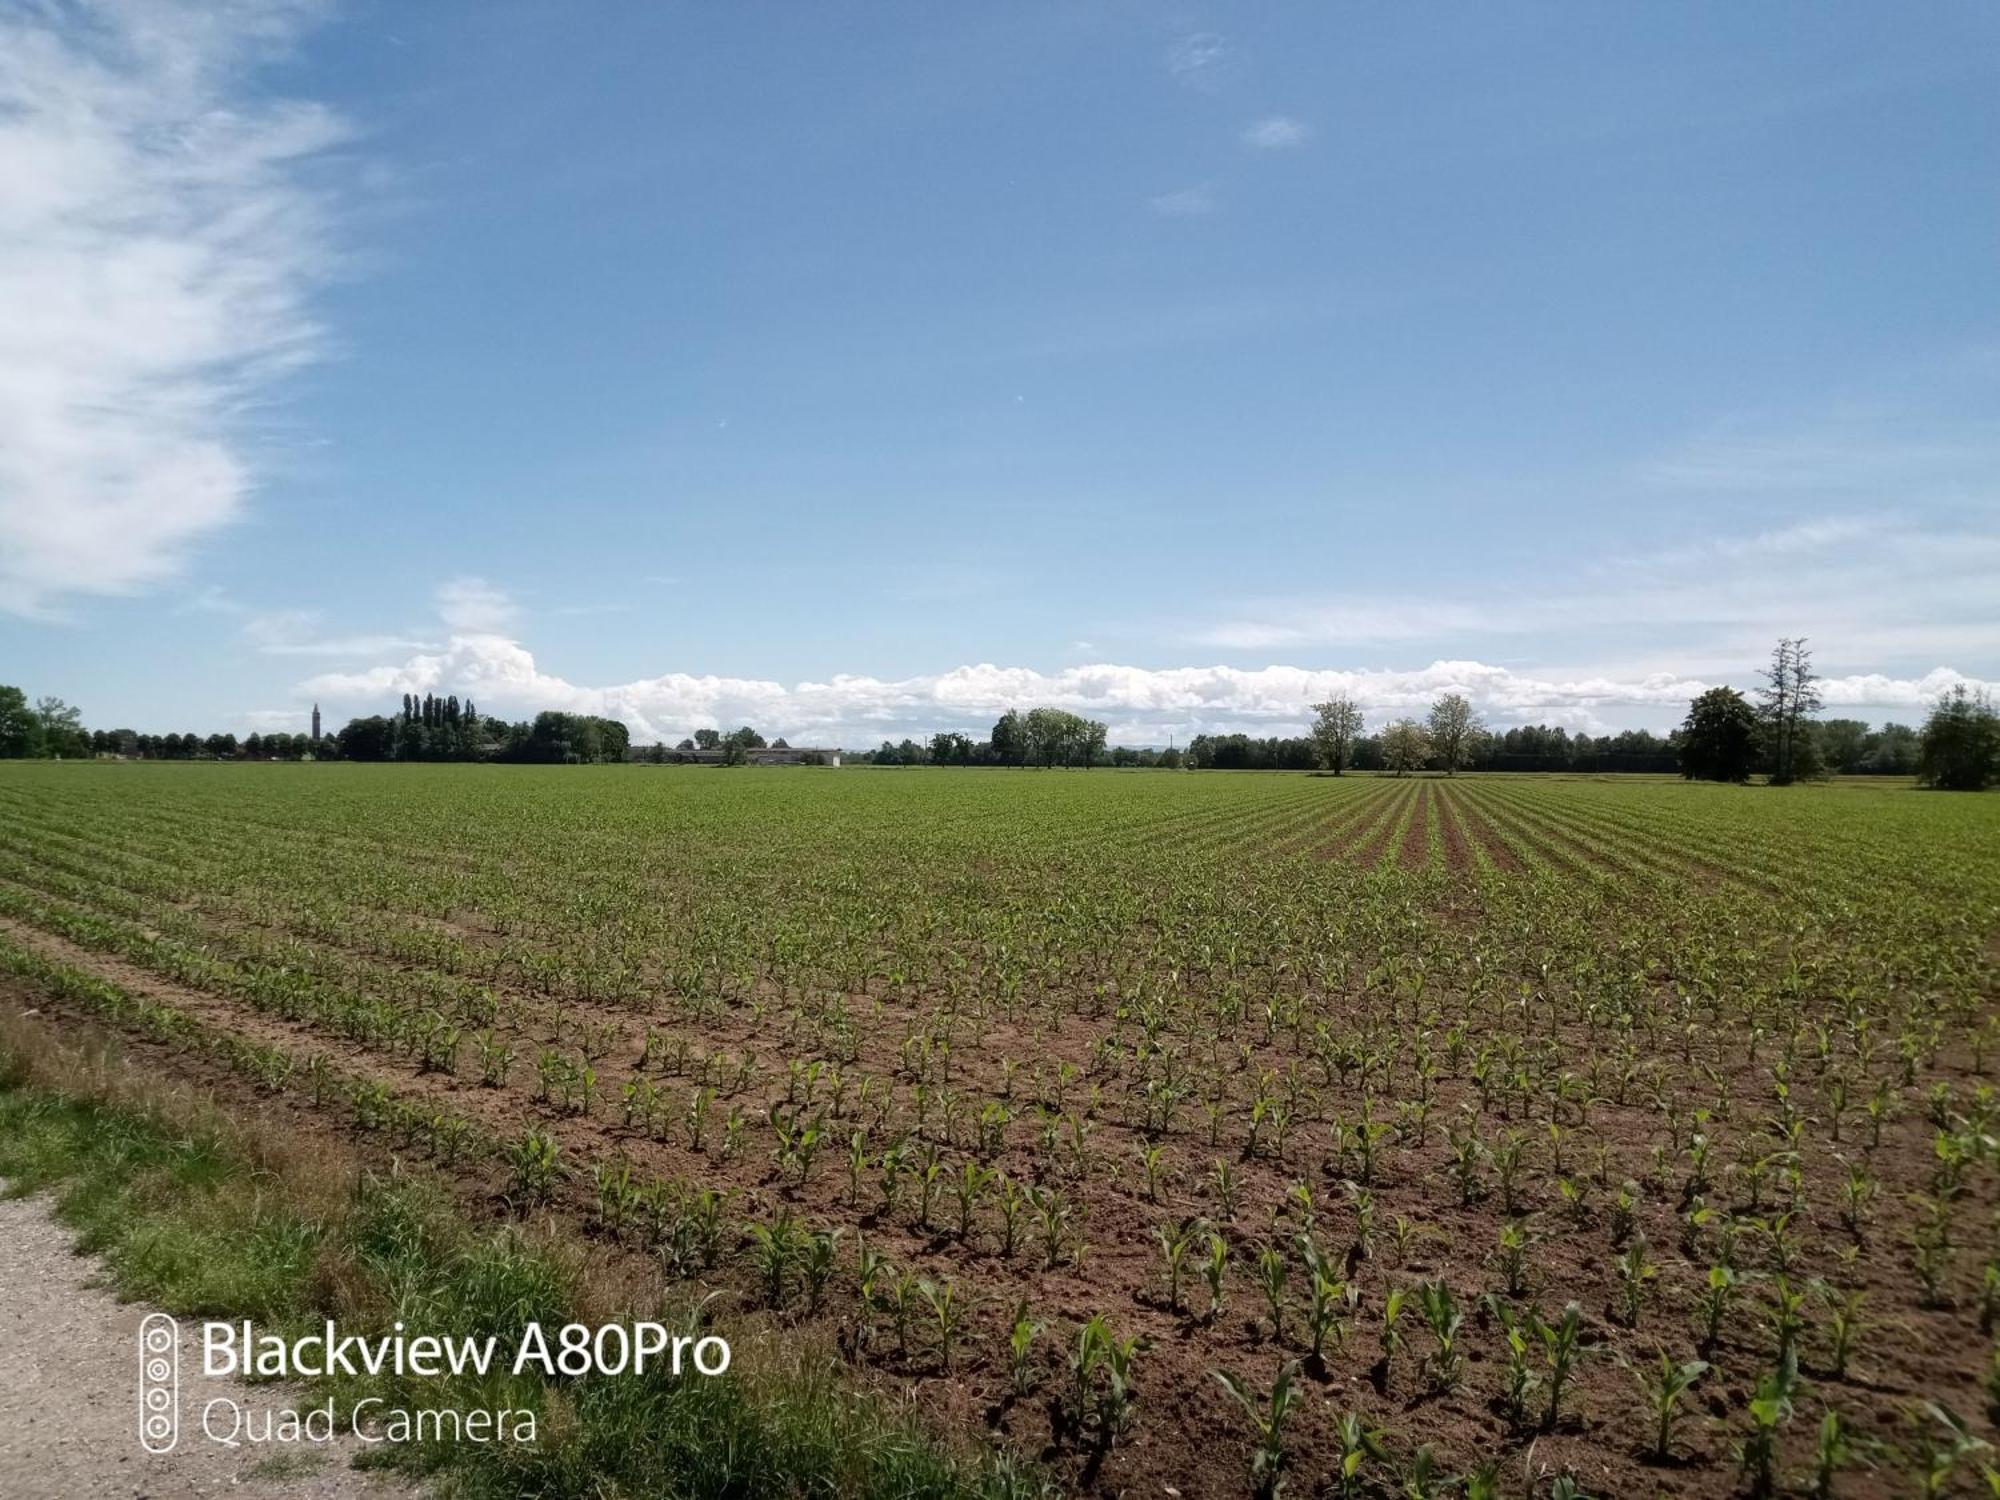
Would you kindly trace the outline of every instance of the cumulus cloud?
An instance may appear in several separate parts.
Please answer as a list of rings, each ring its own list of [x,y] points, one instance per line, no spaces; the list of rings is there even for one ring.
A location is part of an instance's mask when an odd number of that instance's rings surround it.
[[[239,515],[253,479],[240,437],[245,409],[268,394],[274,380],[316,354],[321,339],[303,303],[308,286],[328,269],[320,199],[299,183],[300,165],[341,138],[341,123],[323,107],[247,92],[248,74],[291,41],[307,14],[298,4],[110,4],[12,7],[0,16],[0,391],[0,609],[31,615],[55,613],[69,595],[127,593],[172,574],[190,544]]]
[[[404,693],[454,693],[475,698],[488,711],[525,713],[547,708],[599,714],[625,721],[640,742],[675,741],[699,727],[748,723],[799,742],[864,746],[880,739],[954,728],[980,733],[1009,707],[1049,705],[1104,719],[1128,743],[1156,743],[1201,732],[1295,733],[1304,729],[1310,703],[1340,694],[1360,702],[1373,721],[1424,710],[1439,694],[1459,691],[1498,724],[1553,720],[1599,730],[1601,710],[1644,709],[1653,720],[1672,717],[1711,682],[1666,672],[1632,677],[1535,675],[1472,660],[1441,660],[1416,669],[1194,666],[1159,669],[1096,663],[1050,671],[985,663],[896,679],[849,674],[793,683],[677,671],[602,688],[577,684],[542,670],[521,642],[490,634],[455,636],[444,649],[360,671],[324,673],[301,684],[301,693],[358,709],[393,701]],[[1870,675],[1829,679],[1822,685],[1828,708],[1916,708],[1967,677],[1945,667],[1915,679]]]
[[[1310,128],[1299,120],[1284,116],[1270,116],[1254,122],[1243,131],[1241,137],[1244,144],[1259,150],[1283,150],[1303,146],[1311,136]]]

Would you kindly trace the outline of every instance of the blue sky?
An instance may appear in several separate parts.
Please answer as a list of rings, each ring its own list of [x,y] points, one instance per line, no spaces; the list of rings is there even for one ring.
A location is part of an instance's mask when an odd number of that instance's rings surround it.
[[[982,6],[74,5],[0,4],[0,306],[0,463],[0,679],[79,702],[91,723],[151,729],[293,727],[316,698],[336,722],[417,689],[471,693],[491,712],[564,706],[623,715],[645,738],[725,721],[843,742],[987,723],[1007,702],[1063,702],[1139,742],[1208,728],[1293,729],[1313,696],[1348,690],[1379,720],[1458,686],[1495,721],[1668,726],[1700,684],[1749,681],[1777,633],[1809,634],[1839,712],[1909,719],[1945,683],[2000,678],[2000,261],[2000,13],[1985,5],[1329,7]]]

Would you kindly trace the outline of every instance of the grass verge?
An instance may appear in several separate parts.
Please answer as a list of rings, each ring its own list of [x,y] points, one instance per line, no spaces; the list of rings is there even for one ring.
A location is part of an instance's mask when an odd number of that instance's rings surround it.
[[[473,1228],[439,1184],[401,1172],[368,1172],[335,1145],[268,1138],[241,1127],[207,1101],[127,1066],[106,1043],[67,1043],[36,1022],[10,1017],[0,1027],[0,1173],[17,1193],[52,1191],[57,1215],[106,1266],[116,1290],[183,1316],[254,1320],[260,1332],[305,1333],[331,1317],[343,1334],[382,1335],[397,1321],[428,1334],[494,1336],[509,1348],[524,1327],[644,1316],[690,1328],[705,1315],[699,1306],[670,1308],[592,1275],[588,1251],[553,1231]],[[885,1496],[906,1500],[1003,1500],[1047,1493],[1041,1481],[988,1454],[957,1450],[854,1386],[830,1354],[720,1327],[737,1352],[726,1377],[625,1376],[546,1381],[535,1373],[403,1379],[387,1374],[316,1381],[310,1394],[345,1407],[371,1396],[390,1406],[534,1410],[535,1444],[389,1443],[374,1451],[390,1464],[432,1476],[443,1494],[468,1497],[673,1497]]]

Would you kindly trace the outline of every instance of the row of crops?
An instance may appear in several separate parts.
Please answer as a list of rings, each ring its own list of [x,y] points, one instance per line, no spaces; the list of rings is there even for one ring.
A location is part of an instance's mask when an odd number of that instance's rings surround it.
[[[725,1285],[755,1318],[825,1330],[867,1380],[906,1387],[1080,1488],[1238,1494],[1278,1482],[1351,1494],[1983,1494],[2000,1388],[1995,979],[2000,950],[2000,802],[1881,787],[1729,788],[1631,780],[609,768],[25,765],[0,768],[0,961],[21,987],[402,1152],[420,1151],[506,1212],[567,1214],[657,1260],[662,1276]]]

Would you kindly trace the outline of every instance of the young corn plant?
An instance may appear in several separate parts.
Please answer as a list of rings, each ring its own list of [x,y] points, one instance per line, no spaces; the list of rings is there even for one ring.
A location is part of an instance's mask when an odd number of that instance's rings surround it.
[[[1101,1314],[1093,1316],[1079,1331],[1078,1342],[1072,1357],[1074,1413],[1079,1430],[1095,1430],[1101,1442],[1113,1443],[1129,1426],[1136,1397],[1132,1376],[1135,1357],[1142,1341],[1136,1336],[1121,1340],[1115,1337]]]
[[[1780,1275],[1773,1278],[1771,1318],[1775,1344],[1775,1359],[1780,1365],[1789,1360],[1795,1363],[1798,1349],[1806,1328],[1805,1307],[1811,1292],[1810,1284],[1794,1286],[1788,1278]]]
[[[1501,1329],[1506,1356],[1502,1388],[1502,1403],[1510,1424],[1518,1431],[1528,1424],[1528,1402],[1541,1378],[1530,1365],[1532,1315],[1518,1312],[1511,1305],[1489,1293],[1485,1300],[1487,1308]]]
[[[1841,1473],[1863,1458],[1871,1446],[1855,1433],[1838,1410],[1829,1408],[1824,1415],[1816,1435],[1813,1472],[1808,1486],[1812,1500],[1835,1500],[1837,1479]]]
[[[919,1279],[916,1289],[929,1311],[938,1337],[938,1346],[944,1371],[950,1374],[954,1369],[955,1350],[966,1312],[965,1301],[959,1296],[955,1283],[948,1279],[938,1284],[926,1279]]]
[[[1651,1261],[1647,1237],[1642,1233],[1633,1236],[1626,1248],[1615,1259],[1618,1281],[1617,1320],[1629,1329],[1637,1329],[1646,1296],[1659,1274],[1657,1264]]]
[[[1778,1432],[1794,1413],[1793,1399],[1798,1385],[1796,1359],[1784,1359],[1759,1380],[1748,1407],[1751,1426],[1738,1450],[1738,1459],[1746,1490],[1752,1500],[1770,1500],[1777,1492]]]
[[[1728,1265],[1717,1264],[1710,1267],[1705,1278],[1704,1289],[1699,1303],[1698,1346],[1704,1354],[1710,1352],[1718,1345],[1724,1327],[1728,1320],[1738,1288],[1738,1274]]]
[[[1378,1333],[1380,1354],[1372,1375],[1377,1391],[1386,1393],[1393,1375],[1395,1361],[1406,1345],[1402,1331],[1402,1318],[1410,1293],[1404,1286],[1390,1289],[1384,1301],[1381,1324]]]
[[[1211,1172],[1211,1188],[1216,1204],[1217,1216],[1223,1224],[1234,1222],[1238,1194],[1240,1189],[1236,1175],[1231,1165],[1223,1159],[1218,1158],[1213,1161]]]
[[[1528,1260],[1535,1238],[1527,1222],[1519,1219],[1511,1219],[1502,1224],[1493,1261],[1500,1274],[1505,1296],[1518,1298],[1526,1295],[1528,1288]]]
[[[524,1203],[537,1204],[547,1201],[561,1175],[560,1147],[553,1137],[539,1130],[531,1129],[503,1149],[503,1155],[512,1173],[513,1195]]]
[[[1842,1293],[1822,1283],[1816,1288],[1827,1307],[1828,1362],[1830,1372],[1836,1379],[1846,1379],[1856,1344],[1868,1324],[1862,1319],[1861,1308],[1867,1295],[1865,1289],[1855,1289]]]
[[[1639,1383],[1652,1426],[1653,1442],[1651,1456],[1662,1464],[1672,1459],[1672,1440],[1682,1398],[1711,1367],[1703,1360],[1675,1361],[1664,1349],[1656,1351],[1656,1363],[1631,1367]]]
[[[823,1303],[826,1289],[838,1264],[838,1246],[846,1231],[842,1228],[836,1227],[829,1230],[814,1230],[809,1233],[801,1250],[799,1260],[800,1271],[810,1311],[817,1312]]]
[[[977,1212],[994,1178],[994,1170],[982,1166],[976,1161],[967,1159],[954,1183],[954,1191],[959,1207],[958,1238],[962,1243],[969,1242]]]
[[[1208,1306],[1205,1315],[1206,1320],[1212,1323],[1220,1316],[1225,1303],[1227,1274],[1230,1261],[1230,1249],[1227,1239],[1218,1230],[1210,1229],[1207,1234],[1205,1256],[1199,1268],[1209,1294]]]
[[[1358,1289],[1334,1275],[1334,1269],[1308,1234],[1300,1234],[1296,1242],[1307,1273],[1307,1325],[1310,1357],[1316,1367],[1324,1368],[1326,1343],[1330,1334],[1336,1346],[1344,1340],[1345,1327],[1340,1315],[1343,1309],[1351,1308],[1358,1297]]]
[[[1275,1500],[1282,1489],[1287,1456],[1284,1445],[1284,1425],[1300,1398],[1295,1387],[1296,1362],[1288,1361],[1280,1368],[1270,1392],[1260,1398],[1239,1377],[1227,1372],[1215,1371],[1215,1378],[1242,1409],[1252,1425],[1256,1443],[1251,1455],[1250,1472],[1253,1494],[1260,1500]]]
[[[1561,1418],[1563,1392],[1584,1350],[1581,1342],[1582,1316],[1580,1305],[1573,1301],[1565,1305],[1558,1322],[1551,1324],[1534,1315],[1534,1330],[1542,1345],[1547,1374],[1548,1401],[1543,1421],[1544,1430],[1554,1430]]]
[[[1965,1419],[1939,1402],[1925,1402],[1915,1418],[1921,1430],[1916,1447],[1916,1494],[1920,1500],[1937,1500],[1952,1492],[1952,1477],[1961,1465],[1970,1459],[1992,1451],[1992,1445],[1973,1435]]]
[[[1267,1246],[1260,1252],[1257,1263],[1257,1278],[1271,1316],[1273,1341],[1282,1345],[1284,1337],[1283,1320],[1285,1307],[1288,1264],[1283,1253],[1274,1247]]]
[[[1025,1396],[1031,1393],[1035,1384],[1034,1344],[1046,1325],[1031,1318],[1024,1300],[1017,1307],[1009,1331],[1009,1360],[1010,1384],[1016,1395]]]
[[[1457,1306],[1447,1283],[1442,1278],[1421,1283],[1418,1288],[1418,1307],[1435,1343],[1426,1367],[1434,1388],[1442,1390],[1456,1389],[1461,1374],[1463,1358],[1457,1347],[1457,1338],[1464,1321],[1464,1315]]]
[[[1389,1460],[1384,1433],[1359,1414],[1351,1411],[1344,1414],[1336,1425],[1335,1434],[1340,1452],[1340,1461],[1336,1472],[1338,1483],[1336,1493],[1345,1500],[1362,1494],[1366,1466],[1371,1462],[1386,1464]]]
[[[802,1256],[804,1238],[789,1209],[784,1209],[771,1224],[752,1224],[749,1229],[752,1245],[752,1257],[764,1285],[766,1307],[781,1309],[786,1301],[793,1264]]]
[[[1181,1311],[1181,1283],[1185,1270],[1187,1258],[1195,1243],[1197,1235],[1203,1226],[1198,1219],[1186,1218],[1176,1224],[1154,1226],[1153,1237],[1160,1250],[1168,1285],[1168,1309],[1178,1315]]]

